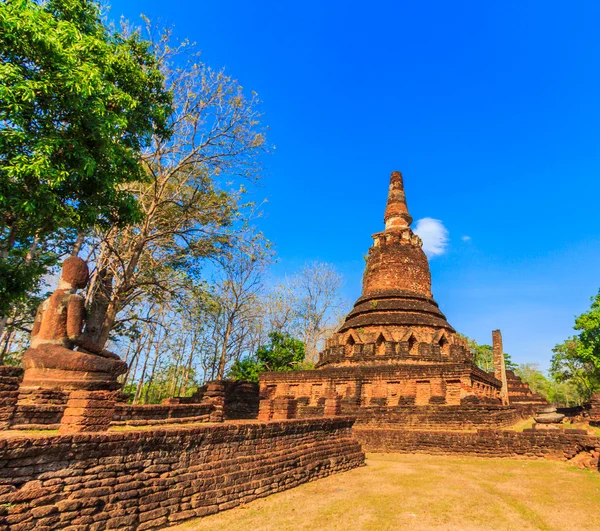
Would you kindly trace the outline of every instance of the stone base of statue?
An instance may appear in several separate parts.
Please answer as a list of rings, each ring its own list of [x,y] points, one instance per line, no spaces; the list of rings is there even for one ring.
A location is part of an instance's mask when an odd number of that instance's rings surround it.
[[[61,346],[44,344],[37,347],[28,349],[23,355],[22,366],[25,371],[21,388],[58,389],[65,391],[85,390],[90,391],[97,391],[101,390],[110,391],[118,390],[121,386],[117,381],[118,376],[126,372],[127,366],[125,362],[115,359],[111,359],[81,351],[73,351]]]
[[[547,406],[537,410],[534,418],[535,422],[532,428],[537,430],[552,429],[561,429],[561,423],[565,416],[564,414],[557,413],[556,407],[552,406]]]

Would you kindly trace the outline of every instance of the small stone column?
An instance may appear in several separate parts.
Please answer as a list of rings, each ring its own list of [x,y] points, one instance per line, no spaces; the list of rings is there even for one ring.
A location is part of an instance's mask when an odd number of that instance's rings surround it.
[[[502,386],[500,394],[500,397],[504,405],[508,405],[509,402],[508,397],[508,392],[506,372],[501,331],[499,330],[492,331],[493,349],[494,373],[495,377],[502,382]]]
[[[10,428],[18,399],[19,391],[19,386],[23,376],[23,369],[16,367],[0,366],[0,430],[6,430]]]
[[[341,413],[341,399],[338,393],[334,391],[329,391],[325,396],[324,412],[324,416],[328,417],[331,416],[339,416]]]
[[[70,393],[59,430],[60,434],[67,434],[85,432],[100,432],[108,430],[115,411],[116,399],[115,392],[111,391],[88,391],[78,390]]]
[[[262,398],[259,403],[259,408],[258,417],[257,417],[259,421],[268,422],[272,419],[273,413],[273,400],[266,398]]]
[[[225,383],[220,380],[216,380],[206,383],[207,387],[202,399],[201,403],[206,404],[213,405],[214,409],[210,416],[210,422],[224,422],[225,388]]]
[[[284,420],[296,418],[297,414],[297,400],[292,396],[281,396],[273,399],[273,409],[272,420]]]

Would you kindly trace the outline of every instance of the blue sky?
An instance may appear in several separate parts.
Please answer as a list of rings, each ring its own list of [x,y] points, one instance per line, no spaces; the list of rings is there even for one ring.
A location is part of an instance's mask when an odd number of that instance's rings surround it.
[[[516,1],[322,2],[113,0],[111,17],[123,15],[137,23],[140,12],[175,28],[176,36],[196,41],[205,62],[215,68],[224,67],[249,91],[255,90],[263,101],[264,121],[270,128],[268,142],[275,147],[257,195],[269,199],[260,228],[275,243],[280,260],[274,271],[279,275],[293,271],[307,261],[317,259],[334,263],[346,278],[345,295],[353,301],[357,296],[371,233],[381,230],[389,175],[394,168],[403,172],[409,208],[414,219],[438,219],[449,234],[444,252],[431,259],[434,296],[455,328],[481,342],[491,342],[491,329],[501,328],[506,349],[517,362],[538,362],[546,369],[553,345],[571,335],[574,316],[589,308],[589,299],[600,288],[600,132],[600,38],[597,28],[600,12],[599,2]]]

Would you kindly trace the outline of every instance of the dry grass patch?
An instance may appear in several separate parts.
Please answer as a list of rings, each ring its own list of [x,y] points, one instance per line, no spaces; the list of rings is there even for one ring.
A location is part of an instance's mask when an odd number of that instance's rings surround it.
[[[173,527],[170,531],[231,531],[251,529],[255,531],[318,530],[458,530],[462,531],[485,530],[597,530],[600,507],[600,473],[582,471],[560,462],[396,454],[369,454],[367,467],[336,475],[258,500],[245,506]]]
[[[588,431],[589,435],[594,435],[600,438],[600,427],[595,427],[586,422],[568,422],[560,425],[563,430],[576,429],[582,429]],[[535,422],[533,416],[528,418],[519,420],[519,421],[511,426],[502,429],[505,430],[521,432],[525,429],[529,429],[532,428]]]

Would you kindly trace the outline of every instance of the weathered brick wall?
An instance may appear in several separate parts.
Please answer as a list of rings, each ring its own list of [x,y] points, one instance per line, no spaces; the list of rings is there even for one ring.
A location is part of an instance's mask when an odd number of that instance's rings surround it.
[[[410,406],[361,408],[349,406],[342,404],[342,414],[357,417],[357,425],[383,425],[392,424],[403,427],[419,429],[441,429],[458,430],[480,428],[495,428],[511,426],[520,418],[518,411],[514,408],[490,404],[453,406]]]
[[[493,376],[478,368],[464,363],[448,363],[446,364],[401,364],[385,366],[362,366],[329,368],[309,371],[267,372],[260,375],[261,394],[271,398],[277,395],[292,395],[299,399],[308,398],[310,405],[316,405],[317,400],[329,389],[334,389],[344,399],[359,399],[361,406],[381,405],[394,406],[400,404],[414,404],[418,405],[437,404],[459,405],[465,400],[502,404],[495,396],[501,384]]]
[[[537,394],[533,394],[528,384],[522,381],[520,377],[511,370],[506,370],[507,386],[507,391],[510,404],[524,409],[532,413],[541,406],[548,405],[548,403],[544,398]]]
[[[63,416],[66,405],[38,404],[40,405],[26,404],[18,404],[13,418],[12,429],[57,429]]]
[[[259,401],[259,386],[257,383],[248,381],[227,381],[225,387],[224,417],[228,420],[241,419],[254,419],[258,417]]]
[[[364,463],[364,454],[352,434],[353,419],[339,417],[334,419],[315,419],[266,423],[252,422],[147,431],[71,435],[58,437],[16,438],[0,439],[0,530],[51,530],[74,531],[114,529],[127,530],[154,529],[184,520],[218,512],[321,477],[360,466]]]
[[[134,426],[167,424],[177,420],[177,422],[198,422],[221,421],[214,417],[215,407],[211,404],[169,404],[147,405],[133,405],[117,403],[112,425],[130,425]],[[13,420],[13,429],[27,430],[32,429],[58,429],[65,410],[66,405],[39,404],[23,404],[17,405]]]
[[[600,438],[588,435],[585,430],[525,430],[521,432],[483,429],[471,432],[417,431],[393,429],[375,429],[364,426],[357,426],[353,431],[365,451],[374,452],[424,453],[429,454],[465,454],[483,457],[507,457],[546,458],[564,460],[570,460],[583,453],[590,457],[585,461],[588,468],[598,469],[598,458],[600,450]]]
[[[123,425],[125,424],[134,426],[147,425],[185,421],[190,422],[200,422],[219,421],[219,419],[211,419],[211,415],[215,409],[212,404],[168,404],[146,405],[139,405],[117,404],[113,418],[112,425]]]
[[[6,429],[11,425],[17,402],[19,385],[23,375],[23,370],[19,368],[4,366],[0,366],[0,429]]]

